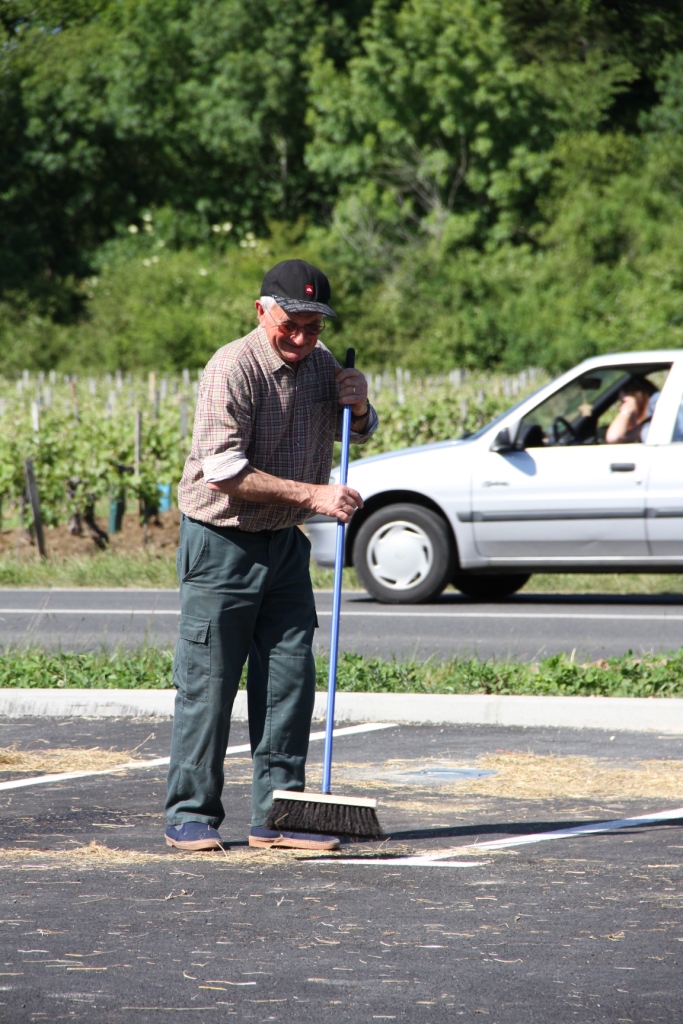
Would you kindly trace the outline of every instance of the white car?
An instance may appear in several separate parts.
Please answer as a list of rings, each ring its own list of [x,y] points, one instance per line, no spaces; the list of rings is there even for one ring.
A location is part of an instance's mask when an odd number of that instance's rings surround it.
[[[469,437],[400,450],[352,462],[348,482],[362,494],[365,506],[355,514],[346,532],[345,564],[354,566],[364,587],[382,603],[412,603],[433,599],[450,583],[473,598],[496,599],[512,594],[525,584],[533,572],[676,572],[683,568],[683,349],[613,354],[589,359],[523,400],[486,427]],[[645,378],[651,394],[639,441],[607,443],[606,430],[618,411],[624,390]],[[306,523],[315,562],[324,568],[334,565],[336,520],[317,515]]]

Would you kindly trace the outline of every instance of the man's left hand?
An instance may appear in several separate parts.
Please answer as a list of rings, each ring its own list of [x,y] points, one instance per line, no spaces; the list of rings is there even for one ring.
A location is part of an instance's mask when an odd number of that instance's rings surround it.
[[[361,372],[355,369],[345,368],[336,368],[335,375],[339,388],[339,405],[351,405],[353,415],[356,419],[365,416],[368,410],[368,394],[367,381]]]

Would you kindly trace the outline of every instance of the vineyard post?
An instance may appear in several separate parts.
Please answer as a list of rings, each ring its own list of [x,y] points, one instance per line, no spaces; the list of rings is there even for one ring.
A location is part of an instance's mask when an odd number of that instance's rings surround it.
[[[405,394],[403,384],[404,382],[403,371],[401,367],[396,367],[396,386],[397,404],[401,405],[405,404]]]
[[[33,517],[35,533],[39,551],[42,558],[47,559],[39,496],[32,459],[25,459],[25,472],[27,484],[28,495]]]
[[[184,444],[187,438],[188,416],[188,407],[186,398],[182,398],[180,410],[180,426],[181,440]]]
[[[134,461],[134,471],[138,480],[140,475],[141,465],[142,439],[142,412],[137,409],[135,417]],[[138,506],[139,515],[143,513],[143,504],[140,498]]]

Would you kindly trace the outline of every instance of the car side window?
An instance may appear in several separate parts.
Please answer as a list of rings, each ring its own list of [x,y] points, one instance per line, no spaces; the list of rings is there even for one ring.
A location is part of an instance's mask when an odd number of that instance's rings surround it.
[[[537,447],[579,443],[584,444],[599,443],[596,412],[598,407],[602,413],[601,398],[611,392],[625,376],[623,369],[610,367],[592,371],[571,382],[553,394],[524,417],[518,430],[517,441],[521,447]]]
[[[588,371],[553,394],[524,417],[519,425],[515,445],[520,448],[577,445],[589,445],[645,441],[655,403],[670,367],[670,365],[606,367]],[[634,402],[624,397],[638,381],[642,386],[643,377],[650,393],[645,395],[643,408],[634,418],[639,421],[632,424],[626,412]],[[652,410],[645,408],[652,396]]]

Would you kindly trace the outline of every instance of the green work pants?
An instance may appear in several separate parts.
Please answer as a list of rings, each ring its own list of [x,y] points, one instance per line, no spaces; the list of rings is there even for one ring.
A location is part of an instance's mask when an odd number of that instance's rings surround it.
[[[243,667],[248,656],[247,685],[250,741],[253,761],[252,824],[263,825],[271,806],[273,788],[304,790],[305,769],[315,692],[315,666],[311,647],[317,618],[309,572],[310,542],[298,528],[252,533],[233,528],[217,527],[183,516],[177,561],[180,590],[181,613],[173,673],[176,694],[166,808],[169,824],[200,821],[217,828],[225,817],[221,797],[231,714]]]

